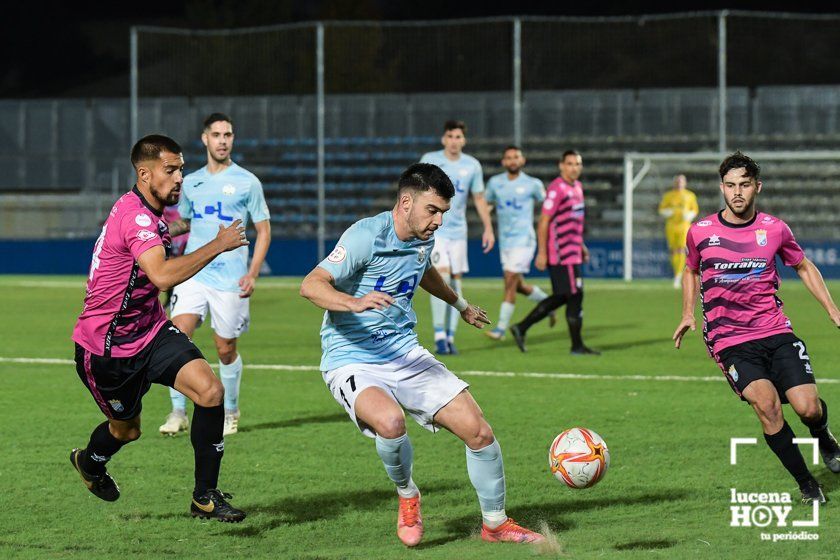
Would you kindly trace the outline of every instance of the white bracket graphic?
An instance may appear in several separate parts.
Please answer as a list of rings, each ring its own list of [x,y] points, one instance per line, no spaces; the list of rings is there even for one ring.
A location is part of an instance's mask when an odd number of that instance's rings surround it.
[[[730,465],[737,465],[737,445],[757,445],[757,438],[730,438]]]

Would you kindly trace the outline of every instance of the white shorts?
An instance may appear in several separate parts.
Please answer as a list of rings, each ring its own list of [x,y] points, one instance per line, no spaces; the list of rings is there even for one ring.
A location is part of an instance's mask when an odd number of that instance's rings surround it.
[[[502,269],[505,271],[515,273],[528,274],[536,251],[536,246],[531,246],[527,247],[516,247],[500,250]]]
[[[469,272],[467,252],[467,243],[466,239],[451,240],[451,239],[436,238],[434,247],[431,256],[432,265],[436,268],[448,268],[451,274],[464,274]]]
[[[190,277],[186,282],[175,287],[173,292],[170,314],[172,318],[185,314],[199,315],[199,325],[203,322],[209,309],[211,316],[211,327],[219,337],[230,339],[239,338],[248,328],[250,319],[249,308],[250,298],[240,298],[238,292],[221,291],[208,286]]]
[[[470,386],[451,372],[423,347],[417,346],[406,354],[390,362],[382,364],[368,364],[358,363],[350,364],[322,373],[324,379],[334,398],[346,411],[352,420],[364,435],[374,438],[376,434],[364,423],[360,423],[355,413],[355,399],[367,387],[379,387],[413,417],[418,424],[433,432],[439,430],[434,421],[435,414],[465,389]]]

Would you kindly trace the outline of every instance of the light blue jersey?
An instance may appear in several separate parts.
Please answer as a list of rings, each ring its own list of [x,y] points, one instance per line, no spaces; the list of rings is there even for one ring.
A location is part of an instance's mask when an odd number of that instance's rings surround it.
[[[321,371],[327,371],[352,363],[381,364],[391,361],[407,353],[418,345],[417,337],[413,329],[416,323],[416,316],[412,306],[412,299],[429,264],[434,238],[424,241],[417,239],[402,241],[396,236],[391,210],[358,221],[344,232],[334,250],[318,265],[332,275],[337,290],[357,298],[374,291],[388,292],[395,300],[394,304],[383,310],[370,309],[360,313],[326,311],[321,330],[322,350]]]
[[[536,238],[534,228],[534,203],[543,201],[547,195],[542,181],[521,172],[514,181],[508,179],[507,173],[495,175],[488,182],[486,196],[488,203],[495,204],[498,222],[498,237],[501,250],[519,247],[531,247],[536,245]]]
[[[241,219],[244,227],[249,221],[258,222],[269,219],[269,213],[260,181],[253,174],[233,162],[227,169],[215,174],[208,173],[206,166],[184,177],[178,210],[182,218],[191,220],[189,238],[185,251],[187,255],[213,240],[217,236],[220,224],[228,227],[237,219]],[[244,246],[235,250],[222,253],[195,275],[195,279],[218,290],[236,292],[240,291],[239,280],[247,273],[248,247]]]
[[[450,161],[444,154],[444,150],[424,154],[421,159],[421,163],[430,163],[438,166],[445,172],[452,182],[455,188],[455,195],[451,200],[451,207],[444,217],[442,226],[435,233],[435,237],[454,240],[467,238],[467,228],[466,211],[469,194],[482,193],[485,189],[481,165],[476,158],[463,153],[457,161]]]

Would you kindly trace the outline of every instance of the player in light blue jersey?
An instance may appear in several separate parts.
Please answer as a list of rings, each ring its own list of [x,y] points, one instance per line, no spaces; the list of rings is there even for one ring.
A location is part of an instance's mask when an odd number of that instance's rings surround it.
[[[461,294],[461,276],[469,271],[467,251],[467,226],[466,211],[468,198],[471,193],[476,208],[484,227],[482,242],[485,254],[492,249],[495,241],[489,207],[484,196],[484,185],[482,168],[477,159],[464,153],[466,126],[463,122],[451,120],[444,123],[444,133],[442,137],[443,150],[427,153],[422,156],[421,162],[432,163],[443,169],[455,187],[455,194],[451,202],[451,208],[435,236],[436,240],[431,263],[456,293]],[[436,354],[457,354],[454,338],[459,318],[446,303],[435,297],[431,297],[431,304],[436,350]]]
[[[172,322],[190,337],[205,318],[209,309],[219,361],[220,377],[225,389],[225,411],[224,436],[237,433],[239,417],[239,393],[243,364],[237,349],[237,338],[249,329],[249,302],[271,241],[269,213],[261,184],[257,177],[231,160],[234,137],[232,120],[224,114],[214,112],[205,121],[201,138],[207,150],[207,165],[185,177],[178,209],[183,221],[188,224],[191,233],[184,253],[189,254],[213,239],[221,225],[227,225],[240,218],[245,226],[251,219],[257,234],[252,261],[248,266],[248,247],[220,255],[192,278],[174,289],[171,308]],[[159,429],[162,434],[173,435],[188,428],[185,397],[171,388],[172,411]]]
[[[392,210],[358,221],[345,231],[334,250],[302,282],[300,294],[326,311],[321,329],[323,354],[321,364],[324,379],[331,392],[363,434],[375,439],[376,450],[399,494],[397,535],[407,547],[419,544],[423,533],[419,491],[412,478],[413,449],[406,432],[404,409],[419,423],[434,433],[441,425],[466,443],[467,471],[478,496],[483,518],[482,538],[489,541],[535,542],[544,537],[518,525],[506,516],[504,471],[500,447],[466,384],[418,344],[412,302],[418,286],[456,308],[466,322],[481,329],[488,321],[485,312],[453,291],[429,262],[440,226],[456,190],[445,173],[435,165],[416,163],[404,171],[399,180],[398,201]]]
[[[534,257],[537,248],[534,226],[534,204],[544,201],[546,194],[542,181],[528,175],[522,171],[526,161],[520,147],[512,145],[505,148],[501,162],[506,172],[494,176],[487,182],[486,199],[489,204],[495,205],[498,224],[498,235],[501,261],[504,278],[504,298],[501,305],[498,323],[494,329],[486,332],[487,336],[495,340],[502,340],[515,310],[516,293],[526,295],[531,301],[540,302],[549,296],[538,286],[525,283],[524,276],[530,272],[530,264]],[[552,328],[557,321],[553,312],[550,316],[550,324]]]

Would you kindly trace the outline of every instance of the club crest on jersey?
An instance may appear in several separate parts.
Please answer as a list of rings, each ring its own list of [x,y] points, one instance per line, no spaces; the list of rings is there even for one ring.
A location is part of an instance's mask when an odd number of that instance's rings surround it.
[[[767,245],[767,231],[763,229],[755,230],[756,241],[758,245],[763,247]]]
[[[469,173],[469,170],[467,169],[460,169],[459,171],[459,175],[462,177],[466,177]]]
[[[708,244],[708,246],[719,246],[720,244],[720,237],[714,234],[709,237]]]
[[[420,247],[418,251],[417,260],[418,264],[422,264],[425,262],[426,258],[426,247]]]
[[[730,376],[734,382],[737,382],[739,378],[739,375],[734,365],[730,365],[728,372]]]
[[[222,187],[222,194],[225,195],[231,195],[235,194],[236,189],[235,188],[232,184],[227,184]]]
[[[112,409],[116,412],[120,412],[124,411],[124,407],[120,400],[113,399],[108,401]]]

